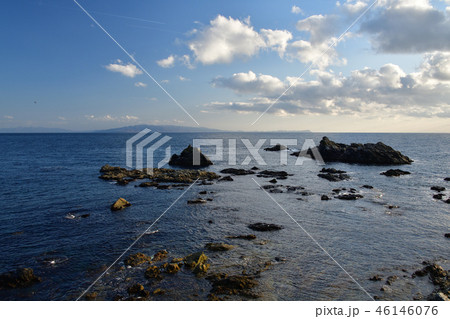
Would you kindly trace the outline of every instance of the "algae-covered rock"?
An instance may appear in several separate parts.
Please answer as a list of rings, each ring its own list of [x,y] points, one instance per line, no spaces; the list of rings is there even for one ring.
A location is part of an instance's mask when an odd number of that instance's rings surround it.
[[[119,198],[116,202],[111,205],[111,210],[113,211],[117,211],[125,209],[127,207],[131,206],[131,203],[130,203],[126,200],[123,198]]]

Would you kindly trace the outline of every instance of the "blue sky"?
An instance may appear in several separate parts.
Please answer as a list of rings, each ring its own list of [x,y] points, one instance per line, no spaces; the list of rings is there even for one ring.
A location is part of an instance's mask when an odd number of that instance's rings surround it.
[[[198,125],[177,104],[136,65],[135,60],[174,97],[201,126],[229,130],[290,130],[396,132],[450,132],[450,1],[404,0],[379,0],[335,46],[329,47],[374,1],[367,0],[317,1],[145,1],[78,0],[80,4],[135,58],[134,62],[71,0],[46,0],[30,1],[2,0],[1,25],[0,127],[37,126],[85,130],[140,124]],[[266,113],[253,125],[256,119],[267,109]],[[295,81],[306,70],[305,76]]]

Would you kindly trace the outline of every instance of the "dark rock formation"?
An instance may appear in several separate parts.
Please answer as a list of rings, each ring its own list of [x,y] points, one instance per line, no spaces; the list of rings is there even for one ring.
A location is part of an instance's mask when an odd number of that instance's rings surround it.
[[[390,177],[397,177],[403,175],[407,175],[411,174],[410,172],[401,170],[399,169],[391,169],[385,172],[380,173],[380,175],[384,175]]]
[[[331,199],[326,195],[322,195],[321,198],[321,200],[326,201]]]
[[[445,191],[446,188],[441,186],[432,186],[430,189],[434,191],[441,192]]]
[[[444,196],[444,194],[436,194],[432,196],[434,197],[433,198],[435,199],[442,200]]]
[[[339,174],[323,173],[319,173],[317,176],[325,179],[332,182],[336,182],[350,179],[350,176],[346,174]]]
[[[33,269],[29,268],[20,268],[15,271],[4,273],[0,275],[0,289],[5,289],[22,288],[30,286],[41,281],[41,279],[34,275]]]
[[[378,275],[376,275],[370,278],[368,279],[371,281],[380,281],[383,279]]]
[[[336,143],[324,136],[317,148],[325,162],[338,162],[371,165],[395,165],[410,164],[413,162],[411,159],[390,147],[380,142],[375,144],[371,143],[365,144],[356,144],[354,143],[349,145]],[[314,152],[308,150],[307,154],[314,158]],[[299,156],[301,152],[297,152],[291,155]]]
[[[283,179],[287,179],[288,173],[284,171],[275,171],[266,170],[259,172],[260,173],[256,176],[259,177],[272,178]]]
[[[359,194],[343,194],[336,197],[337,198],[343,200],[356,200],[362,198],[363,198],[363,196]]]
[[[362,188],[371,189],[375,188],[374,187],[370,185],[363,185]]]
[[[205,248],[211,251],[226,251],[230,250],[234,248],[234,246],[228,244],[222,243],[207,243],[205,246]]]
[[[255,231],[275,231],[283,229],[283,227],[279,225],[274,224],[260,223],[255,223],[248,226],[249,228]]]
[[[255,172],[251,170],[240,169],[234,168],[229,168],[219,171],[224,174],[239,175],[244,175],[255,174]]]
[[[230,176],[225,176],[223,177],[218,180],[219,182],[226,181],[234,181],[234,179]]]
[[[213,164],[208,157],[201,153],[201,152],[198,148],[194,148],[190,145],[182,151],[179,155],[173,154],[169,162],[169,165],[176,166],[193,168],[196,167],[205,167],[209,166]]]
[[[287,150],[288,148],[286,146],[278,144],[275,145],[275,146],[267,148],[264,148],[265,151],[276,151]]]
[[[212,294],[227,295],[240,295],[248,297],[252,295],[249,291],[254,287],[258,285],[258,282],[251,277],[247,276],[243,276],[235,275],[229,276],[225,274],[219,274],[215,276],[208,276],[207,279],[211,281],[213,287],[211,292]]]
[[[129,256],[124,260],[125,265],[134,267],[142,264],[145,263],[151,262],[151,257],[146,255],[142,253],[137,253]]]
[[[251,234],[249,235],[244,235],[232,236],[228,236],[225,238],[233,239],[237,239],[252,240],[256,239],[256,235]]]

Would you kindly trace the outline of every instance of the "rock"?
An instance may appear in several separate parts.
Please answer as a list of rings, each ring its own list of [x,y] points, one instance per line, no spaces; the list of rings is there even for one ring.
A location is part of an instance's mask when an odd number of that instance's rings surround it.
[[[230,176],[225,176],[223,177],[218,180],[219,182],[224,181],[233,181],[234,179]]]
[[[82,218],[86,218],[90,217],[90,216],[89,212],[88,214],[83,214],[79,216]]]
[[[429,301],[450,301],[449,297],[443,292],[435,292],[431,294],[427,297],[428,302]]]
[[[255,166],[250,169],[252,170],[259,170],[259,168]]]
[[[273,183],[275,183],[273,184],[277,183],[277,180],[276,179],[273,179],[268,182]]]
[[[234,246],[228,244],[222,243],[207,243],[205,246],[205,248],[211,251],[226,251],[230,250],[234,248]]]
[[[380,281],[383,279],[378,275],[376,275],[370,278],[368,279],[371,281]]]
[[[413,162],[411,159],[390,147],[380,142],[374,144],[370,143],[366,144],[356,144],[354,143],[349,145],[336,143],[330,140],[326,137],[323,137],[317,149],[325,162],[338,162],[359,164],[372,165],[395,165],[410,164]],[[313,158],[314,158],[314,151],[308,150],[307,154]],[[302,152],[297,152],[291,155],[299,156]]]
[[[326,195],[322,195],[321,198],[321,200],[326,201],[331,199]]]
[[[370,185],[363,185],[362,188],[371,189],[375,188],[374,187]]]
[[[362,198],[363,198],[363,196],[359,194],[341,194],[343,195],[338,195],[336,198],[343,200],[356,200]]]
[[[255,223],[248,226],[249,228],[255,231],[262,231],[260,232],[269,231],[275,231],[283,229],[283,227],[279,225],[274,224],[260,223]]]
[[[337,170],[334,168],[322,168],[321,172],[323,173],[338,174],[343,174],[348,172],[345,172],[347,171]]]
[[[198,148],[194,148],[189,144],[180,154],[181,155],[173,154],[168,164],[173,166],[188,167],[205,167],[209,166],[213,164],[208,157],[203,154]]]
[[[443,202],[446,202],[444,203],[450,204],[450,198],[449,198]]]
[[[389,276],[386,281],[386,284],[390,285],[398,279],[398,276],[392,275],[394,276]]]
[[[210,265],[206,263],[206,262],[208,258],[203,252],[198,252],[193,254],[189,255],[184,258],[184,262],[185,266],[192,269],[195,274],[198,274],[205,273],[208,269]]]
[[[447,238],[450,238],[450,233],[446,233],[444,236]]]
[[[135,284],[131,286],[127,289],[127,290],[130,295],[133,295],[141,293],[143,290],[144,292],[144,286],[140,284]]]
[[[328,181],[335,182],[346,180],[350,180],[350,176],[346,174],[339,174],[323,173],[319,173],[317,176],[321,178],[327,179]]]
[[[119,198],[115,203],[111,205],[111,210],[113,211],[117,211],[125,209],[127,207],[131,206],[131,203],[130,203],[126,200],[122,198]]]
[[[166,269],[166,272],[170,274],[174,274],[178,272],[179,270],[180,272],[180,268],[178,264],[176,263],[172,263],[168,264],[168,265]]]
[[[165,294],[165,291],[160,288],[158,288],[153,291],[153,295],[161,295]]]
[[[240,169],[234,168],[229,168],[219,171],[224,174],[239,175],[246,175],[255,174],[255,172],[251,170]]]
[[[390,177],[397,177],[403,175],[407,175],[411,174],[410,172],[401,170],[399,169],[391,169],[385,172],[380,173],[380,175],[384,175]]]
[[[243,295],[245,296],[249,294],[249,290],[258,285],[257,281],[250,277],[246,276],[232,275],[234,276],[227,276],[224,278],[217,279],[208,277],[211,282],[213,287],[211,292],[214,294],[239,295]]]
[[[165,250],[161,250],[159,251],[153,256],[152,261],[159,261],[163,260],[168,257],[168,252]]]
[[[432,196],[434,197],[433,198],[435,199],[442,200],[444,196],[444,194],[436,194]]]
[[[29,268],[20,268],[15,271],[0,274],[0,289],[5,289],[22,288],[30,286],[36,283],[41,282],[41,278],[34,275],[33,269]]]
[[[287,186],[286,188],[288,192],[295,192],[299,190],[304,190],[305,188],[301,186]]]
[[[93,293],[89,293],[85,294],[85,300],[90,301],[95,301],[98,296],[98,293],[96,292],[91,292]]]
[[[144,263],[151,262],[151,257],[146,255],[142,253],[137,253],[127,257],[124,262],[127,266],[135,267]]]
[[[116,184],[122,186],[128,185],[130,181],[129,179],[120,179],[116,181]]]
[[[441,186],[433,186],[429,189],[439,192],[441,192],[445,191],[446,188]]]
[[[273,188],[275,189],[270,189],[269,192],[272,193],[283,193],[283,190],[282,190],[278,188]]]
[[[258,173],[257,177],[273,178],[282,179],[286,179],[289,174],[287,172],[283,171],[275,171],[265,170]]]
[[[237,239],[252,240],[256,239],[256,235],[251,234],[249,235],[244,235],[232,236],[228,236],[225,238],[233,239]]]
[[[275,145],[275,146],[267,148],[264,148],[265,151],[276,151],[287,150],[288,148],[286,146],[278,144]]]
[[[144,183],[140,183],[139,186],[140,187],[154,187],[159,186],[159,183],[155,182],[142,182]]]
[[[387,285],[383,285],[380,289],[380,291],[386,292],[387,293],[391,293],[392,291],[392,289]]]
[[[160,279],[160,271],[159,267],[155,266],[151,266],[147,268],[145,272],[145,277],[149,279]]]
[[[450,177],[446,177],[448,178],[444,178],[444,181],[450,181]]]
[[[206,195],[207,193],[207,191],[201,191],[200,190],[199,195]]]
[[[190,204],[202,204],[207,203],[207,200],[200,198],[198,198],[194,200],[188,200],[187,203]]]

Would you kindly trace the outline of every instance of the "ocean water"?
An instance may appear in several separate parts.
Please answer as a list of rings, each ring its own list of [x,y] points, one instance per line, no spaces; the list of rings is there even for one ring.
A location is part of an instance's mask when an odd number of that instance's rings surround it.
[[[229,166],[227,150],[223,160],[207,169],[218,173],[223,168],[236,167],[284,170],[293,175],[279,184],[305,187],[308,196],[287,192],[267,195],[258,185],[267,185],[269,179],[253,175],[233,177],[235,181],[192,186],[151,229],[159,232],[143,236],[128,253],[142,252],[150,255],[161,249],[167,249],[172,257],[180,257],[201,250],[207,242],[226,242],[236,246],[229,252],[207,252],[211,263],[210,272],[239,273],[256,269],[269,260],[272,264],[258,279],[259,285],[253,290],[265,300],[370,300],[366,293],[387,300],[411,300],[417,293],[428,294],[434,289],[426,278],[411,279],[411,273],[420,268],[423,260],[436,261],[449,269],[449,239],[443,236],[450,231],[450,205],[432,198],[431,186],[438,185],[446,187],[445,198],[450,197],[449,184],[443,180],[449,176],[450,134],[337,134],[297,133],[178,133],[169,135],[172,153],[178,153],[196,138],[237,139],[237,166]],[[123,187],[98,178],[101,166],[105,164],[125,167],[125,142],[133,134],[0,134],[2,172],[0,224],[0,274],[21,267],[31,267],[43,282],[26,289],[0,291],[0,300],[74,300],[154,221],[186,190],[174,189],[164,190],[134,187],[135,182]],[[411,175],[391,179],[379,173],[393,167],[355,165],[334,163],[325,166],[345,170],[353,179],[334,183],[316,177],[321,167],[314,161],[305,158],[302,165],[295,165],[296,157],[289,156],[287,165],[280,166],[280,152],[259,151],[268,165],[263,166],[253,161],[245,166],[240,165],[249,153],[239,139],[249,139],[254,145],[260,138],[267,139],[264,147],[268,147],[270,138],[298,138],[300,148],[305,139],[313,139],[317,144],[324,135],[337,142],[348,143],[384,142],[413,159],[414,164],[397,167],[409,171]],[[156,300],[206,300],[211,287],[208,281],[183,271],[157,284],[147,283],[140,268],[120,270],[121,259],[91,290],[99,292],[99,299],[111,299],[116,295],[126,295],[126,288],[137,282],[167,290],[165,295],[152,297]],[[341,187],[355,188],[365,197],[356,201],[329,200],[321,201],[321,194],[332,195],[332,189]],[[253,232],[246,226],[256,222],[270,222],[284,226],[282,231],[266,233]],[[367,279],[376,274],[399,277],[388,292],[379,291],[384,282],[372,282]],[[119,196],[131,201],[132,206],[121,212],[112,213],[109,207]],[[197,197],[201,190],[215,192],[206,195],[214,200],[203,205],[188,205],[186,201]],[[234,240],[224,237],[252,233],[257,235],[256,241]],[[91,214],[88,218],[66,219],[69,213],[76,215]],[[161,149],[155,156],[161,160],[165,154]],[[374,186],[372,190],[361,188],[365,183]],[[390,204],[400,208],[389,209]]]

